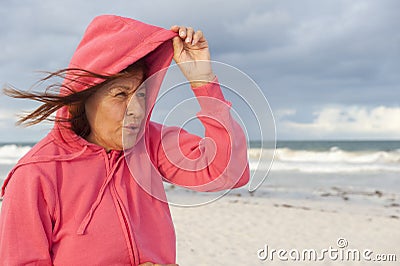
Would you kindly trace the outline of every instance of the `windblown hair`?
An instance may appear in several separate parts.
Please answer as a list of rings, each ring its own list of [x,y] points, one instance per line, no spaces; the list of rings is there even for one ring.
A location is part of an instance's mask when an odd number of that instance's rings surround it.
[[[26,91],[20,90],[8,85],[3,90],[4,94],[11,97],[21,99],[30,99],[43,103],[37,109],[25,115],[20,116],[17,125],[29,126],[37,124],[45,120],[66,124],[78,135],[84,138],[90,134],[90,128],[85,111],[85,102],[99,89],[106,84],[118,78],[131,76],[132,73],[143,72],[143,82],[146,78],[147,68],[144,59],[137,61],[122,71],[116,74],[101,74],[78,68],[67,68],[59,70],[55,72],[44,72],[48,75],[37,82],[35,86],[40,85],[53,79],[58,78],[65,82],[59,83],[54,83],[46,87],[44,92]],[[70,118],[54,117],[50,117],[54,112],[67,105],[70,114]],[[85,78],[93,78],[105,80],[99,84],[89,84],[85,82]],[[67,84],[78,84],[89,88],[82,91],[77,91]],[[60,94],[61,89],[69,92],[65,94]]]

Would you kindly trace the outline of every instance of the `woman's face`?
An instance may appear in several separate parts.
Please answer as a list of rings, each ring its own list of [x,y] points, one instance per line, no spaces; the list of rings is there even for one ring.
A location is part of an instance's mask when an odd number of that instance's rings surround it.
[[[86,139],[90,142],[94,143],[103,147],[108,151],[113,150],[124,150],[122,138],[124,134],[125,142],[125,148],[129,148],[134,145],[145,115],[145,108],[146,92],[144,86],[139,87],[143,81],[144,74],[140,72],[127,77],[118,78],[104,85],[93,95],[85,102],[85,111],[90,127],[91,132]]]

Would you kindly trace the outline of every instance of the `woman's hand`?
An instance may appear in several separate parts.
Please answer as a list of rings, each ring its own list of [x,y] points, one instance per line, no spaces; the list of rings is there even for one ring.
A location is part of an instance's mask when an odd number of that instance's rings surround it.
[[[189,27],[175,25],[171,27],[171,30],[179,34],[179,36],[174,37],[173,41],[174,55],[174,60],[179,66],[182,72],[190,83],[192,87],[197,87],[209,82],[215,78],[215,75],[212,71],[208,43],[201,30],[195,32],[193,28]]]

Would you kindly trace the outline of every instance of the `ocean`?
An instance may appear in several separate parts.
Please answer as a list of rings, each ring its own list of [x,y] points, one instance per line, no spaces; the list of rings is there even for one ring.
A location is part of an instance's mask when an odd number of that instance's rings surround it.
[[[274,159],[271,169],[260,187],[254,194],[262,197],[316,200],[320,202],[346,202],[346,204],[361,204],[387,210],[400,207],[400,141],[278,141]],[[251,142],[248,154],[252,173],[260,173],[268,171],[271,153],[265,152],[265,161],[260,154],[260,142]]]
[[[2,183],[8,173],[21,157],[29,151],[34,144],[35,143],[0,143],[0,183]]]
[[[277,144],[273,166],[272,167],[274,171],[289,171],[313,173],[342,173],[395,172],[400,173],[400,141],[279,141]],[[250,142],[249,157],[250,161],[254,163],[254,160],[259,157],[261,143],[257,142]]]
[[[265,176],[264,181],[256,191],[251,193],[242,188],[240,192],[266,197],[318,199],[322,198],[333,200],[358,201],[382,205],[392,202],[397,202],[400,198],[400,141],[277,141],[274,159],[271,167],[272,150],[263,153],[260,142],[252,141],[249,145],[248,153],[251,172],[256,179],[255,174]],[[0,143],[0,184],[13,166],[35,143]]]

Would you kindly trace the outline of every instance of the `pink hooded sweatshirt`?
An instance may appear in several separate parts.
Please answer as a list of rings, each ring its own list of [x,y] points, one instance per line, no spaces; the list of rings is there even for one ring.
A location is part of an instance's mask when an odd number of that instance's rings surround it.
[[[0,223],[0,265],[136,265],[146,262],[166,264],[175,262],[175,238],[174,229],[163,185],[165,181],[199,191],[219,191],[247,184],[249,177],[245,135],[230,113],[230,104],[224,98],[217,80],[193,89],[201,108],[198,117],[205,129],[205,138],[201,138],[176,127],[164,126],[148,120],[159,90],[163,75],[158,75],[151,84],[147,100],[147,118],[135,146],[128,151],[112,151],[108,153],[102,148],[78,136],[71,130],[57,123],[48,135],[38,143],[20,160],[7,177],[2,190],[3,200]],[[99,73],[117,73],[141,58],[145,58],[150,75],[169,66],[173,55],[172,38],[177,34],[168,30],[123,17],[104,15],[95,18],[88,27],[69,65]],[[91,78],[83,82],[67,83],[77,92],[103,81]],[[58,116],[69,117],[67,107],[58,110]]]

